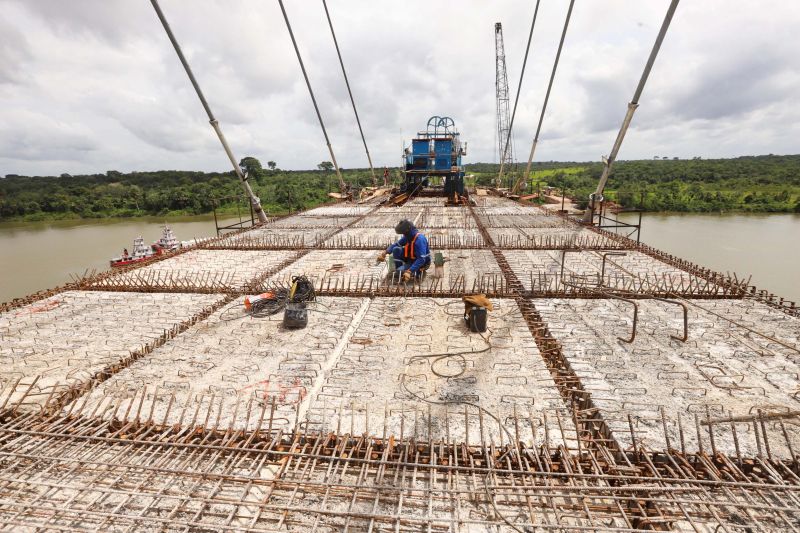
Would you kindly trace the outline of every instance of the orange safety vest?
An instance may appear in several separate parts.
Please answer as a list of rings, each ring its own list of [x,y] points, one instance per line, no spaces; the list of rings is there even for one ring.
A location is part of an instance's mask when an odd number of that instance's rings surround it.
[[[404,247],[404,257],[412,260],[416,259],[414,248],[415,242],[420,233],[417,233],[409,243],[408,241]]]

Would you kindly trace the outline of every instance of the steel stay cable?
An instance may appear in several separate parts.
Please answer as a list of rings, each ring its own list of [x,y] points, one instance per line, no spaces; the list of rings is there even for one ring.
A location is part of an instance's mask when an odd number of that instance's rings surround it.
[[[570,0],[570,2],[556,55],[539,119],[535,136],[533,141],[531,150],[525,173],[520,178],[513,188],[517,189],[522,179],[527,179],[529,174],[535,150],[537,145],[549,99],[564,43],[574,5],[575,0]]]
[[[190,81],[209,119],[209,123],[215,131],[221,144],[232,165],[234,172],[238,178],[261,224],[267,222],[268,218],[262,207],[260,200],[253,191],[248,181],[248,176],[239,166],[217,120],[214,115],[200,87],[164,14],[159,5],[157,0],[151,0],[152,5]]]
[[[316,100],[295,38],[289,19],[282,0],[278,0],[295,52],[300,65],[303,76],[307,87],[321,128],[341,187],[343,188],[345,184],[336,159]]]
[[[608,157],[604,159],[603,171],[595,191],[589,198],[593,199],[602,196],[611,172],[612,167],[615,162],[625,136],[633,118],[635,112],[639,105],[639,100],[666,34],[678,5],[679,0],[671,0],[668,9],[648,58],[647,62],[631,101],[628,105],[628,109]],[[593,201],[583,214],[583,222],[588,224],[594,220],[595,208]]]
[[[322,1],[333,39],[341,67],[346,86],[353,109],[355,117],[365,150],[370,168],[373,186],[377,186],[377,180],[368,148],[354,99],[346,72],[336,36],[333,28],[332,23],[327,5],[326,0],[322,0]]]

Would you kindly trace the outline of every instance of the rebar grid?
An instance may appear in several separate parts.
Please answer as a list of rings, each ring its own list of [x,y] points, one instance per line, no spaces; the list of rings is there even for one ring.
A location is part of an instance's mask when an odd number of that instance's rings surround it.
[[[280,220],[270,225],[270,228],[276,229],[299,230],[334,229],[340,229],[351,226],[365,215],[359,217],[351,216],[339,217],[319,216],[308,216],[300,214],[291,216]]]
[[[375,238],[363,238],[357,235],[339,236],[327,239],[320,246],[320,248],[327,249],[363,249],[380,251],[386,249],[388,245],[392,244],[394,240],[387,229],[385,237]],[[429,246],[435,250],[466,249],[485,249],[485,244],[480,236],[442,235],[434,234],[428,236]],[[423,228],[427,232],[427,228]]]
[[[485,294],[492,297],[509,297],[513,294],[502,274],[486,274],[476,273],[471,282],[463,274],[445,278],[431,278],[422,283],[413,281],[407,282],[400,281],[397,276],[380,276],[368,275],[317,277],[311,275],[311,280],[314,284],[316,294],[326,296],[375,296],[460,298],[468,294]],[[256,286],[255,290],[265,292],[279,288],[287,288],[291,286],[291,274],[282,278],[275,276]]]
[[[631,320],[631,301],[600,299],[536,300],[537,309],[559,338],[562,353],[573,366],[581,383],[592,395],[599,414],[605,419],[618,443],[628,448],[640,440],[661,448],[676,447],[684,451],[708,450],[743,456],[773,456],[796,460],[794,449],[800,442],[800,376],[796,362],[800,350],[795,343],[800,337],[800,322],[770,307],[751,300],[716,299],[712,300],[639,299]]]
[[[270,275],[300,256],[298,251],[281,251],[259,250],[247,251],[209,250],[199,249],[161,263],[118,274],[82,287],[86,290],[108,290],[142,292],[180,292],[225,293],[242,292],[256,279]]]
[[[618,248],[639,251],[667,264],[674,266],[686,272],[691,276],[705,280],[714,285],[721,285],[724,292],[730,295],[737,292],[776,308],[792,316],[800,316],[800,308],[796,303],[749,284],[749,279],[738,278],[736,273],[723,274],[701,266],[692,262],[601,228],[580,225],[567,214],[550,211],[533,206],[516,203],[511,205],[472,208],[479,221],[488,221],[501,227],[504,219],[491,219],[491,212],[495,217],[530,214],[535,213],[528,219],[535,221],[540,217],[550,217],[561,220],[558,222],[544,218],[545,223],[519,221],[509,222],[508,226],[524,231],[526,227],[546,227],[576,230],[583,228],[605,238],[609,244],[596,248],[609,250]],[[500,249],[549,249],[544,247],[522,245],[518,247],[514,245],[517,236],[505,236],[501,234],[493,241]],[[495,197],[482,197],[483,202],[505,200]],[[573,249],[566,245],[549,248],[554,250]],[[578,250],[595,249],[593,245],[574,248]],[[523,242],[527,241],[525,237],[518,237]],[[495,226],[484,225],[494,230]],[[483,217],[477,215],[483,211]],[[542,296],[548,296],[546,291]],[[686,295],[692,297],[692,292]]]
[[[189,430],[138,424],[120,425],[73,417],[44,418],[29,416],[3,419],[0,429],[0,522],[5,529],[36,528],[65,531],[155,529],[250,531],[300,530],[305,531],[427,531],[518,530],[593,531],[647,531],[673,528],[700,531],[740,531],[747,527],[767,531],[794,531],[800,528],[800,478],[783,463],[763,460],[741,462],[722,455],[655,453],[641,448],[621,456],[600,445],[590,452],[521,441],[501,447],[453,445],[420,441],[349,436]]]
[[[310,248],[291,248],[277,247],[273,250],[246,246],[241,249],[225,245],[229,242],[230,234],[205,241],[192,249],[180,250],[182,255],[192,250],[197,256],[196,265],[184,258],[183,263],[187,263],[193,269],[172,269],[139,267],[115,271],[110,271],[98,276],[90,275],[76,281],[77,287],[82,290],[136,292],[217,293],[237,296],[250,293],[262,284],[264,280],[297,261],[310,252]],[[378,208],[374,205],[361,216],[348,218],[350,224],[356,223]],[[326,237],[333,237],[348,226],[337,226],[333,230],[325,232]],[[245,238],[249,229],[235,233],[239,237]],[[279,249],[291,252],[283,256],[275,255]],[[282,222],[293,218],[289,216],[275,220]],[[159,259],[164,260],[174,257],[178,254],[172,254]],[[245,271],[236,273],[237,265]],[[251,254],[246,259],[242,254]],[[255,230],[259,230],[263,226],[257,226]],[[223,259],[214,260],[215,256]]]
[[[335,231],[328,229],[318,229],[314,231],[302,230],[271,230],[267,228],[261,228],[256,230],[250,230],[209,243],[202,245],[203,249],[230,250],[293,250],[317,247]]]
[[[319,281],[318,295],[458,297],[470,291],[515,298],[564,402],[564,408],[535,415],[517,413],[504,419],[499,442],[484,438],[482,412],[465,406],[445,415],[445,422],[462,418],[464,426],[479,425],[480,442],[459,441],[430,431],[431,417],[421,406],[393,406],[407,414],[407,424],[396,433],[369,426],[374,405],[354,403],[339,409],[335,428],[310,422],[302,386],[295,391],[212,395],[204,401],[180,403],[173,392],[145,386],[130,399],[89,404],[85,389],[54,387],[38,409],[28,409],[36,384],[8,383],[0,392],[0,530],[85,530],[375,531],[639,531],[668,529],[702,531],[800,531],[800,482],[796,440],[792,428],[800,413],[765,410],[746,419],[712,415],[673,419],[659,411],[665,449],[653,452],[637,420],[628,419],[629,438],[613,438],[606,415],[595,406],[584,376],[576,372],[531,297],[605,298],[596,285],[611,286],[631,299],[678,295],[693,300],[738,297],[762,301],[797,316],[794,305],[756,292],[734,276],[727,277],[600,230],[583,242],[589,248],[614,237],[610,244],[596,249],[635,249],[687,273],[674,278],[614,274],[591,280],[571,274],[531,276],[529,290],[513,271],[501,250],[514,248],[513,240],[496,247],[483,221],[499,227],[522,215],[520,227],[577,228],[573,221],[545,211],[511,205],[439,213],[425,197],[396,210],[391,219],[400,218],[400,209],[422,208],[435,226],[445,216],[450,227],[470,229],[477,228],[503,274],[479,275],[472,286],[453,278],[427,286],[390,284],[384,279],[353,276]],[[286,247],[297,253],[235,288],[211,277],[196,285],[148,280],[140,291],[226,293],[222,306],[242,294],[284,284],[270,276],[308,254],[311,249]],[[360,227],[376,206],[328,224],[335,213],[285,217],[282,227],[325,231],[332,243],[354,242],[336,236],[345,228]],[[91,378],[87,390],[153,351],[150,346]],[[757,443],[758,453],[738,449],[742,423]],[[157,340],[162,344],[207,316],[206,311]],[[719,438],[736,443],[736,457],[719,450]],[[700,450],[685,446],[694,432]],[[564,240],[560,249],[585,249]],[[539,243],[557,243],[557,237],[539,237]],[[156,403],[167,404],[166,414],[153,408]],[[166,415],[180,412],[178,423]],[[219,247],[218,239],[201,247]]]
[[[183,312],[166,318],[174,324],[168,329],[161,330],[161,335],[138,333],[142,345],[132,350],[128,348],[136,337],[124,340],[120,346],[108,346],[109,340],[105,340],[105,346],[65,339],[59,343],[55,338],[51,340],[51,353],[62,356],[51,369],[42,370],[35,365],[40,361],[28,361],[29,357],[21,356],[22,365],[17,361],[7,361],[12,364],[0,378],[0,409],[7,408],[14,412],[35,410],[41,412],[54,412],[79,396],[86,394],[98,384],[131,365],[135,361],[148,355],[155,349],[209,316],[230,301],[232,296],[222,297],[194,312]],[[73,322],[92,318],[85,315],[71,317]],[[14,344],[9,336],[6,340],[11,346],[10,353],[14,353]],[[46,328],[44,331],[62,335],[66,333]],[[84,331],[85,336],[96,332]],[[2,355],[5,360],[12,359],[7,355]],[[181,314],[189,318],[180,320]],[[71,360],[66,353],[72,353]],[[64,322],[63,318],[56,323]]]
[[[8,391],[4,403],[15,403],[15,409],[42,409],[42,403],[49,404],[55,398],[55,405],[59,407],[88,391],[169,340],[210,315],[242,294],[252,293],[270,275],[307,254],[310,250],[298,250],[270,268],[266,268],[249,280],[237,280],[236,284],[229,284],[225,273],[216,274],[205,272],[187,277],[175,277],[170,273],[149,275],[138,268],[128,268],[89,275],[75,282],[77,288],[102,294],[115,287],[119,292],[144,293],[184,293],[197,296],[197,292],[220,295],[219,300],[198,313],[162,332],[158,338],[143,343],[141,348],[116,350],[103,349],[99,352],[110,352],[107,356],[98,359],[97,354],[91,354],[91,364],[67,374],[65,382],[59,382],[58,374],[42,377],[53,372],[49,367],[37,377],[25,372],[0,376],[0,384]],[[60,301],[53,300],[55,293],[50,298],[55,304],[51,307],[46,299],[40,306],[30,308],[32,313],[49,313],[60,306]],[[141,283],[116,285],[111,282],[120,276],[132,276]],[[165,256],[170,258],[195,250],[199,253],[214,253],[193,248]],[[20,352],[24,357],[28,351],[33,350],[31,355],[40,356],[35,348],[25,348]],[[14,301],[7,313],[23,304],[19,301]],[[64,365],[57,361],[54,367],[55,372]],[[378,207],[370,207],[369,213]],[[102,287],[96,287],[97,284],[106,284]],[[16,352],[12,346],[11,355]],[[38,331],[38,323],[33,322]]]
[[[615,241],[601,235],[582,235],[578,231],[568,234],[561,234],[523,235],[518,233],[514,235],[501,233],[494,239],[498,248],[512,250],[516,249],[527,250],[547,249],[552,250],[621,250],[632,249],[632,244],[623,242]],[[489,228],[493,229],[504,229],[502,228]]]
[[[474,208],[469,207],[498,264],[507,280],[509,286],[515,293],[515,298],[530,331],[559,391],[568,407],[572,409],[575,425],[579,432],[578,441],[585,441],[592,445],[606,441],[609,447],[614,448],[616,444],[606,423],[602,418],[596,415],[597,411],[592,401],[591,396],[586,390],[562,352],[560,344],[555,338],[537,310],[532,300],[524,297],[525,288],[508,262],[507,258],[495,244],[485,225],[474,213]]]
[[[782,311],[792,316],[800,317],[800,308],[797,303],[778,296],[765,290],[757,288],[750,284],[750,279],[739,279],[735,273],[726,275],[701,266],[689,261],[641,243],[637,243],[630,238],[590,225],[590,230],[638,250],[664,262],[673,265],[699,277],[705,278],[716,284],[730,283],[734,288],[740,287],[750,297]],[[566,218],[566,215],[558,215]]]
[[[733,278],[719,278],[720,283],[714,283],[708,279],[690,274],[662,274],[638,273],[634,275],[620,272],[609,273],[603,276],[599,273],[589,274],[578,274],[574,272],[552,273],[538,271],[529,273],[527,279],[523,277],[520,281],[524,286],[522,294],[531,298],[572,297],[588,298],[607,297],[607,292],[616,292],[626,296],[650,298],[679,295],[686,298],[698,299],[715,298],[742,298],[746,296],[745,286],[737,284]],[[597,293],[598,288],[606,292]]]

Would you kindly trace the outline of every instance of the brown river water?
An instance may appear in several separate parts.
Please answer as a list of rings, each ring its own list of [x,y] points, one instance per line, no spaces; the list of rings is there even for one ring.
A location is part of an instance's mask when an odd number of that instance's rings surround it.
[[[41,290],[57,286],[71,280],[71,275],[80,274],[88,270],[104,270],[109,268],[109,258],[120,256],[124,247],[132,251],[133,239],[141,235],[147,245],[160,238],[165,218],[141,218],[80,220],[41,222],[0,223],[0,303]],[[179,241],[216,235],[213,216],[194,216],[190,217],[172,217],[166,219]],[[220,224],[236,222],[237,220],[221,220]]]
[[[642,221],[641,241],[646,244],[723,273],[729,272],[745,278],[752,275],[751,284],[800,304],[800,214],[697,214],[675,213],[644,213]],[[637,215],[629,214],[619,218],[630,222],[636,222]]]
[[[800,214],[743,215],[670,213],[666,214],[644,214],[641,241],[712,269],[748,276],[752,274],[752,284],[800,303]],[[93,269],[107,269],[109,258],[119,255],[124,247],[131,249],[133,238],[141,234],[147,244],[157,240],[161,232],[162,218],[15,223],[0,223],[0,302],[70,281],[70,275]],[[179,240],[215,235],[213,218],[206,216],[173,218],[167,219]]]

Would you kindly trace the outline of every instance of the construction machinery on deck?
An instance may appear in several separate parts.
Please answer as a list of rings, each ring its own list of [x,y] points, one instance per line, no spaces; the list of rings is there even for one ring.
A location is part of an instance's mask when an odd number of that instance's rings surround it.
[[[404,181],[390,201],[396,204],[402,203],[426,189],[435,195],[438,193],[448,198],[448,204],[457,205],[465,203],[467,194],[464,183],[464,169],[460,158],[466,154],[467,145],[461,142],[459,133],[452,118],[448,117],[433,116],[428,120],[426,130],[418,133],[416,138],[412,139],[410,146],[404,148],[403,156],[404,164]]]

